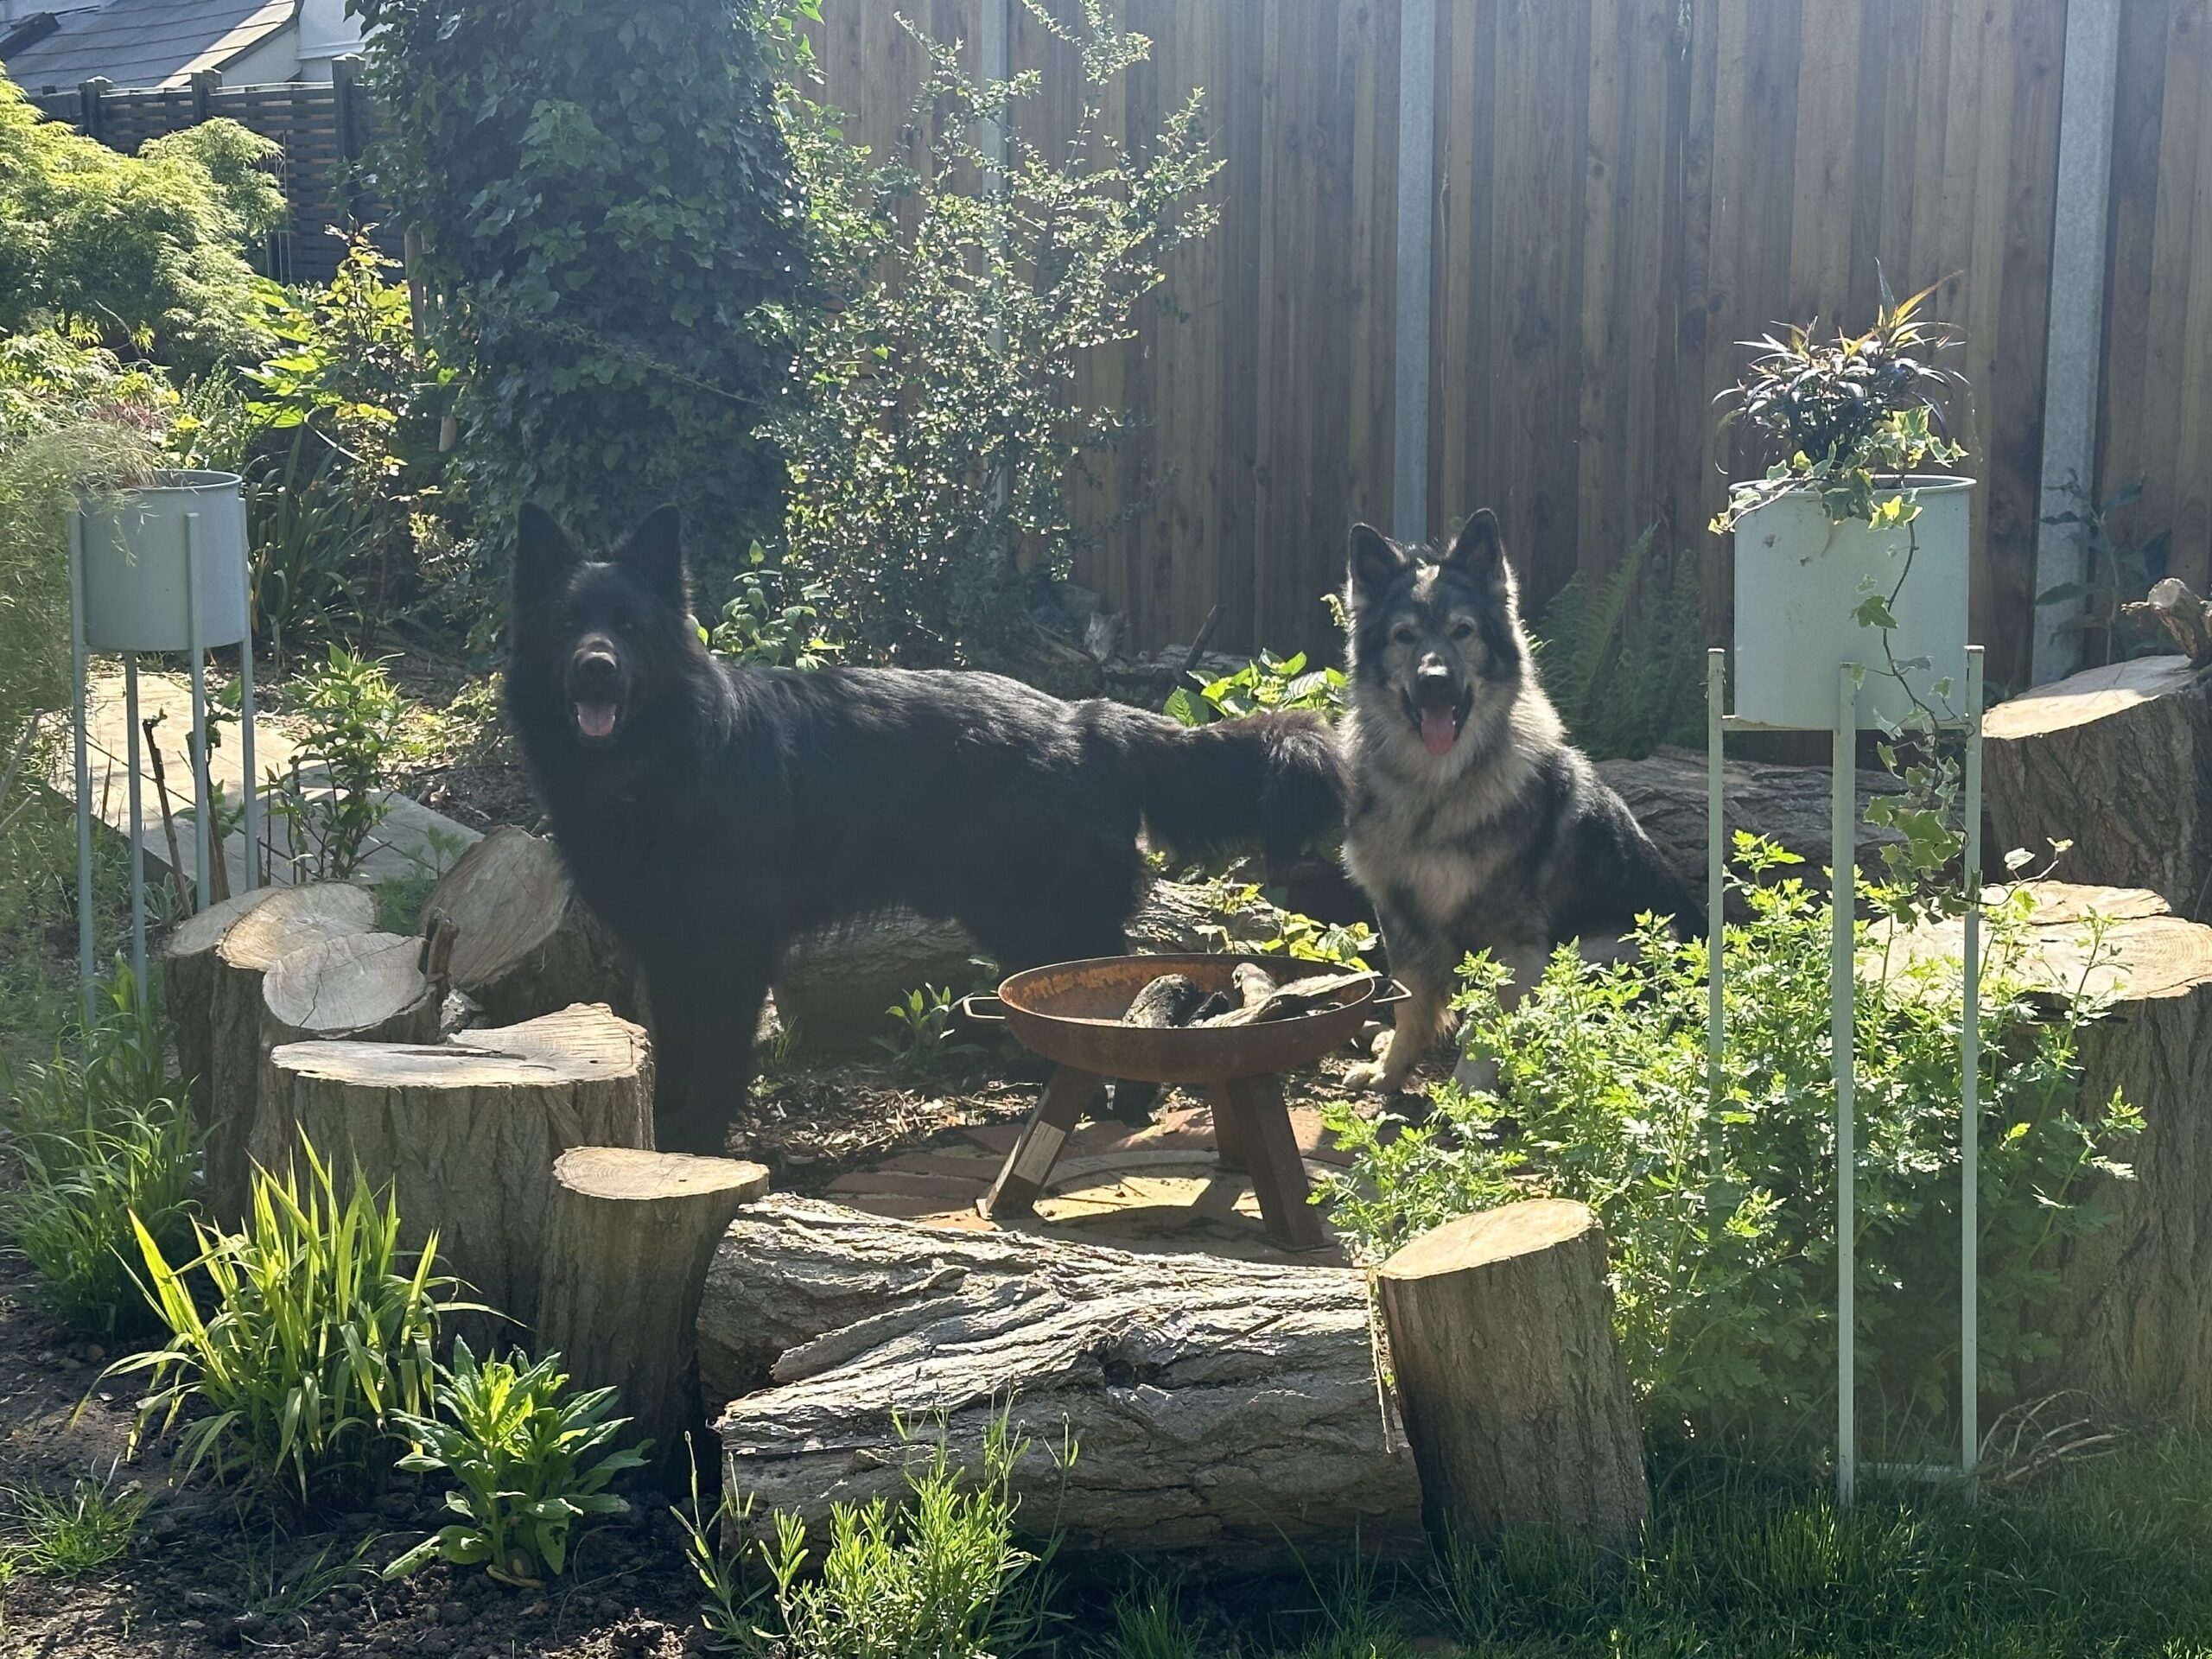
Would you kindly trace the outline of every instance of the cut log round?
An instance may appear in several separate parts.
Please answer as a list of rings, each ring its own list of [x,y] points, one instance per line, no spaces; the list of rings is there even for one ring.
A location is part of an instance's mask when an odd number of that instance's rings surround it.
[[[160,952],[165,993],[164,1003],[174,1032],[181,1076],[187,1081],[195,1119],[203,1125],[209,1120],[210,1061],[215,950],[232,924],[281,890],[265,887],[213,906],[181,921],[163,939]]]
[[[972,982],[980,947],[957,923],[926,919],[901,908],[803,935],[787,950],[773,989],[778,1016],[794,1030],[802,1046],[826,1053],[864,1051],[887,1029],[887,1008],[920,986],[957,987]],[[1154,883],[1127,928],[1130,950],[1141,953],[1185,953],[1220,948],[1224,935],[1231,941],[1262,939],[1279,931],[1279,914],[1263,900],[1236,912],[1225,912],[1207,888],[1164,880]]]
[[[265,974],[285,957],[319,943],[369,933],[375,926],[375,900],[367,889],[340,883],[317,883],[276,889],[230,923],[214,950],[209,983],[208,1111],[205,1163],[208,1202],[218,1218],[233,1219],[244,1212],[249,1189],[247,1147],[267,1049],[263,985]]]
[[[1382,1266],[1376,1279],[1396,1386],[1424,1496],[1424,1516],[1436,1544],[1491,1544],[1511,1532],[1533,1532],[1621,1554],[1638,1544],[1651,1512],[1643,1448],[1627,1379],[1614,1337],[1604,1231],[1587,1206],[1560,1199],[1535,1199],[1463,1217],[1413,1241]]]
[[[2100,1175],[2083,1196],[2111,1213],[2106,1224],[2069,1244],[2058,1265],[2063,1291],[2038,1317],[2038,1328],[2058,1344],[2053,1383],[2085,1389],[2118,1411],[2177,1415],[2212,1427],[2212,1302],[2204,1294],[2204,1263],[2212,1258],[2212,1114],[2203,1109],[2203,1078],[2212,1076],[2212,928],[2171,915],[2163,898],[2151,891],[2032,882],[2032,931],[2014,966],[2029,984],[2058,998],[2082,986],[2109,1010],[2079,1032],[2080,1098],[2101,1107],[2117,1090],[2144,1116],[2145,1128],[2107,1149],[2133,1179]],[[1934,953],[1955,964],[1961,950],[1961,924],[1953,921],[1907,934],[1901,962]],[[1992,1119],[1984,1123],[1985,1145],[2008,1126]],[[2094,936],[2085,918],[2102,918]]]
[[[402,1045],[347,1041],[302,1041],[275,1049],[251,1141],[256,1160],[273,1169],[288,1161],[302,1135],[340,1173],[354,1162],[375,1186],[391,1185],[407,1245],[417,1249],[435,1231],[442,1260],[484,1303],[524,1325],[534,1325],[555,1158],[573,1146],[650,1146],[652,1067],[645,1033],[600,1006],[581,1006],[513,1027],[472,1030],[441,1044]],[[512,1342],[514,1328],[479,1319],[462,1324],[465,1335]]]
[[[728,1399],[716,1424],[728,1481],[757,1498],[754,1525],[783,1509],[819,1526],[835,1503],[898,1497],[906,1466],[934,1452],[938,1412],[954,1466],[979,1470],[985,1435],[1003,1411],[1035,1445],[1013,1477],[1027,1516],[1055,1520],[1070,1548],[1203,1563],[1207,1571],[1281,1567],[1351,1548],[1401,1557],[1423,1549],[1416,1477],[1378,1395],[1364,1276],[1353,1269],[1243,1262],[1202,1255],[1131,1254],[1039,1236],[935,1230],[804,1199],[772,1196],[740,1212],[713,1258],[699,1318],[702,1379],[709,1404]],[[1045,1452],[1075,1440],[1080,1455],[1065,1471]]]
[[[501,826],[470,848],[441,880],[424,906],[424,918],[446,917],[455,932],[451,971],[453,987],[475,1001],[494,1025],[524,1021],[578,1003],[603,1002],[625,1018],[638,1018],[641,1009],[636,977],[612,938],[576,896],[552,842],[513,826]]]
[[[268,1046],[317,1039],[346,1039],[385,1042],[429,1042],[438,1038],[442,997],[423,969],[423,939],[374,931],[327,939],[287,955],[269,969],[261,983]]]
[[[699,1305],[709,1261],[733,1217],[768,1190],[769,1172],[759,1164],[620,1147],[580,1147],[563,1153],[554,1165],[554,1195],[540,1282],[539,1349],[559,1352],[576,1388],[614,1387],[632,1424],[630,1437],[652,1440],[657,1467],[674,1491],[690,1474],[684,1436],[706,1427],[699,1394],[696,1341]]]
[[[1704,896],[1707,866],[1708,762],[1703,753],[1663,747],[1641,760],[1602,761],[1596,767],[1603,779],[1617,791],[1689,893]],[[1742,830],[1766,837],[1805,860],[1809,872],[1823,871],[1830,862],[1832,787],[1828,769],[1730,760],[1725,768],[1724,830],[1731,835]],[[1898,839],[1895,832],[1866,823],[1862,814],[1858,826],[1858,862],[1868,868],[1878,847]],[[1863,804],[1875,794],[1896,791],[1899,784],[1885,772],[1861,770],[1857,776],[1858,799]]]
[[[2024,848],[2040,867],[2055,841],[2073,843],[2057,861],[2053,873],[2070,882],[2148,888],[2162,895],[2178,916],[2212,920],[2212,681],[2183,656],[2139,658],[2081,672],[2000,704],[1985,717],[1985,801],[1997,852]]]

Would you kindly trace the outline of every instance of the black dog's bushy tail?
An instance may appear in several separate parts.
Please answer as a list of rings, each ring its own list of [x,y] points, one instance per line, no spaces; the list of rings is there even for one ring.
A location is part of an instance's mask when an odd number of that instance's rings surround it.
[[[1160,716],[1129,721],[1120,734],[1140,792],[1148,840],[1183,860],[1256,843],[1273,866],[1285,866],[1318,838],[1333,839],[1342,830],[1344,792],[1343,772],[1334,737],[1325,719],[1306,711],[1275,711],[1189,728]]]

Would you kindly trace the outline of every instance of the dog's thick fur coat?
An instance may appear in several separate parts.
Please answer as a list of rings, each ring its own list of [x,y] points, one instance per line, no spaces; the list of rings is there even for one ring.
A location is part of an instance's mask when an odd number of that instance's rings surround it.
[[[1342,808],[1337,754],[1325,726],[1309,715],[1269,715],[1196,728],[1105,700],[1070,703],[994,674],[832,668],[813,672],[732,667],[708,653],[691,620],[675,510],[656,512],[604,559],[590,558],[543,512],[524,508],[517,555],[506,707],[578,892],[636,957],[645,976],[657,1051],[657,1115],[663,1148],[716,1152],[749,1087],[757,1017],[788,941],[807,928],[898,905],[962,923],[1007,969],[1117,952],[1147,880],[1138,835],[1183,854],[1244,841],[1285,856],[1334,824]]]
[[[1510,996],[1527,988],[1556,944],[1579,939],[1593,954],[1613,949],[1643,912],[1696,925],[1695,906],[1623,803],[1566,738],[1559,716],[1537,683],[1496,518],[1486,509],[1472,516],[1446,553],[1402,549],[1364,524],[1351,532],[1349,606],[1351,620],[1350,710],[1339,733],[1347,775],[1346,867],[1375,906],[1392,974],[1408,990],[1382,1058],[1352,1073],[1352,1086],[1395,1092],[1442,1028],[1461,960],[1485,949],[1513,972]]]

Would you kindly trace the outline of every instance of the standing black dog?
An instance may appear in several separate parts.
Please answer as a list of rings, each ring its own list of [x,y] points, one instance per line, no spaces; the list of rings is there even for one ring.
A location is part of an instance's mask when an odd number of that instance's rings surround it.
[[[903,903],[926,916],[957,918],[1007,969],[1119,952],[1146,879],[1138,835],[1183,854],[1252,840],[1279,858],[1341,820],[1339,766],[1327,727],[1310,715],[1265,715],[1196,729],[1107,700],[1069,703],[995,674],[843,669],[804,672],[731,667],[709,656],[691,621],[676,510],[660,508],[603,559],[589,557],[543,512],[525,505],[519,523],[506,705],[577,890],[643,966],[657,1039],[658,1136],[663,1147],[717,1152],[750,1084],[756,1020],[788,940],[809,927]]]

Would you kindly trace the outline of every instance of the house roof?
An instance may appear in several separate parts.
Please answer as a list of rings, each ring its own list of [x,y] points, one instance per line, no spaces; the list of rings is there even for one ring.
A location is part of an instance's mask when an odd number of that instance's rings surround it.
[[[219,69],[295,19],[299,0],[109,0],[99,7],[55,10],[24,19],[9,32],[23,42],[0,62],[17,86],[34,93],[48,86],[71,88],[93,77],[104,77],[121,89],[182,86],[197,70]]]

